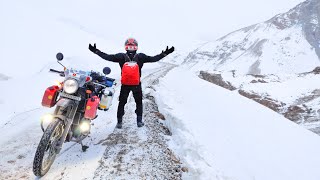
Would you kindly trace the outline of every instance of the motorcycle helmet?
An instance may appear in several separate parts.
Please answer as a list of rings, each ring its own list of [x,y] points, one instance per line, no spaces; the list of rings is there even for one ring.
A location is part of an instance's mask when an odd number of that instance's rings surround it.
[[[133,38],[128,38],[125,42],[125,50],[128,51],[137,51],[138,47],[138,42]]]

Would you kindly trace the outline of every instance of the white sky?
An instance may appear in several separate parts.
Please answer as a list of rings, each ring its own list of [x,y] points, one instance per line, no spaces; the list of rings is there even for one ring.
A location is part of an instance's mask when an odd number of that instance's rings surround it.
[[[122,46],[123,38],[131,34],[141,40],[156,46],[156,42],[152,41],[157,40],[168,42],[167,44],[175,44],[178,46],[188,46],[188,43],[199,40],[203,41],[214,40],[231,32],[237,29],[253,24],[267,20],[277,14],[288,11],[303,0],[240,0],[176,0],[148,1],[144,0],[128,1],[121,0],[115,2],[109,3],[99,8],[100,12],[95,11],[102,17],[95,17],[103,21],[99,27],[106,31],[112,29],[116,30],[110,36],[119,38]],[[122,33],[118,33],[120,28]]]
[[[29,2],[27,6],[38,9],[40,13],[49,13],[59,16],[69,18],[81,25],[86,27],[88,31],[94,32],[104,39],[122,48],[124,40],[129,36],[133,36],[137,38],[140,43],[147,44],[151,46],[159,44],[175,45],[183,49],[200,41],[214,40],[235,30],[253,24],[267,20],[277,14],[287,11],[303,1],[301,0],[234,0],[163,0],[159,1],[139,0],[132,1],[126,0],[119,0],[110,2],[102,0],[78,0],[64,1],[61,0],[52,2],[35,1],[36,3]],[[153,48],[148,47],[147,49],[153,50]]]

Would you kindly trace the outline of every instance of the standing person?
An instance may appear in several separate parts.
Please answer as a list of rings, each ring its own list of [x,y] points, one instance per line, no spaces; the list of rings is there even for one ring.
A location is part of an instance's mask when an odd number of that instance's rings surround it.
[[[141,69],[144,63],[149,63],[156,62],[163,58],[174,51],[174,47],[169,48],[167,46],[166,50],[155,56],[148,56],[142,53],[137,53],[138,47],[138,42],[134,38],[130,38],[125,41],[125,47],[126,53],[120,53],[112,55],[107,54],[103,52],[96,48],[96,44],[93,45],[89,44],[89,50],[96,54],[102,58],[108,61],[119,63],[121,70],[121,84],[122,84],[120,92],[118,109],[117,114],[117,123],[116,127],[120,129],[122,126],[122,118],[124,114],[124,107],[127,102],[128,94],[132,91],[136,104],[136,108],[135,112],[137,116],[137,126],[140,127],[144,126],[142,119],[143,108],[142,99],[142,92],[140,79],[141,75]]]

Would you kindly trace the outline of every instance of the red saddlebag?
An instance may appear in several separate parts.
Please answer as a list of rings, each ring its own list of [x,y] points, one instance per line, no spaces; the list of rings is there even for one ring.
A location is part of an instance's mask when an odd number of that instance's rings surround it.
[[[42,101],[42,106],[51,108],[52,107],[56,104],[57,100],[57,96],[60,89],[59,86],[53,86],[49,87],[45,90]]]
[[[93,96],[93,97],[88,99],[87,101],[84,117],[91,120],[95,118],[96,116],[98,105],[99,107],[100,100],[97,96]]]

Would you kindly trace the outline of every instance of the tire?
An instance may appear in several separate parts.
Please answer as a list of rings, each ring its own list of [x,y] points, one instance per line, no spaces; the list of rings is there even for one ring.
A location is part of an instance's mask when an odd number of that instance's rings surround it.
[[[60,120],[56,118],[47,128],[44,133],[40,141],[36,151],[33,163],[33,171],[35,175],[36,176],[41,177],[45,175],[49,170],[57,155],[55,151],[55,148],[52,148],[52,144],[57,142],[57,141],[60,137],[62,133],[62,130],[63,124]],[[48,157],[47,158],[43,157],[48,153]]]

